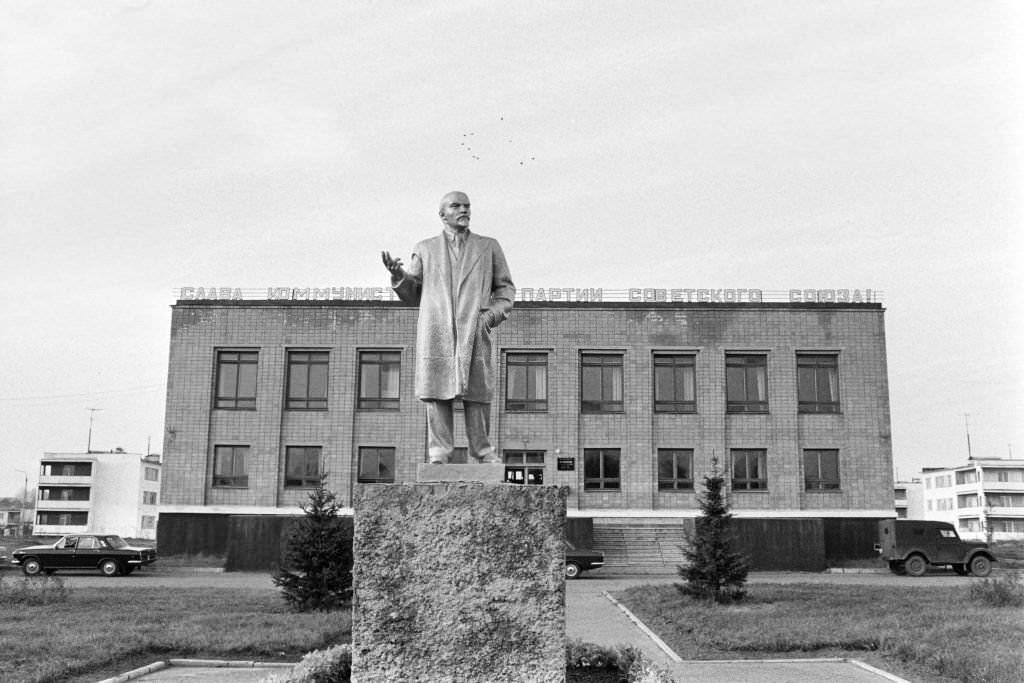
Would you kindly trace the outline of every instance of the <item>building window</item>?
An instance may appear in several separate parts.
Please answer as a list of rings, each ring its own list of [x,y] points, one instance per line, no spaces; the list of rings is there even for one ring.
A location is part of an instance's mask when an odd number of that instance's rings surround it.
[[[151,515],[144,515],[141,519],[141,528],[147,530],[154,529],[156,524],[156,517]]]
[[[67,526],[86,526],[88,521],[88,513],[84,511],[69,511],[65,512],[57,511],[38,511],[36,518],[36,524],[40,525]]]
[[[362,409],[378,409],[399,410],[399,383],[401,356],[399,351],[362,351],[359,355],[360,372],[359,377],[359,396],[358,407]]]
[[[620,486],[620,449],[604,448],[606,449],[584,449],[584,490],[618,490]]]
[[[217,357],[217,378],[215,408],[228,409],[256,409],[256,387],[258,351],[219,351]]]
[[[90,500],[90,487],[61,487],[45,486],[39,488],[39,499],[46,501],[54,500],[67,501],[86,501]]]
[[[363,483],[393,483],[395,479],[395,447],[359,447],[359,461],[358,482]]]
[[[836,490],[840,488],[839,465],[839,455],[837,449],[804,449],[804,468],[805,490]],[[904,491],[903,499],[907,498]]]
[[[732,490],[767,490],[766,449],[732,449]]]
[[[906,509],[898,509],[896,510],[897,514],[897,518],[902,519],[906,519],[908,515],[908,514]]]
[[[159,481],[159,469],[151,467],[146,467],[144,472],[144,476],[145,480],[150,481]]]
[[[40,474],[44,477],[66,477],[70,476],[81,477],[91,477],[92,463],[88,462],[42,462]]]
[[[293,410],[327,410],[328,371],[329,351],[288,351],[288,374],[286,408]]]
[[[249,446],[215,446],[214,453],[214,464],[213,487],[237,487],[244,488],[248,486],[248,479],[246,467],[246,458],[249,451]]]
[[[658,490],[693,490],[693,449],[657,449]]]
[[[143,505],[158,505],[158,496],[157,492],[151,491],[143,491]]]
[[[670,354],[660,353],[654,355],[654,412],[691,413],[696,411],[695,392],[695,356],[691,354]]]
[[[505,473],[505,483],[540,485],[543,484],[544,466],[544,451],[504,451]]]
[[[619,354],[581,354],[581,411],[595,413],[623,413],[623,356]]]
[[[315,487],[319,485],[321,480],[321,473],[320,466],[322,449],[318,446],[288,446],[286,450],[285,487]]]
[[[798,412],[803,413],[840,413],[838,374],[838,357],[834,354],[797,354],[798,389]]]
[[[506,358],[506,410],[513,412],[543,412],[547,410],[547,353],[507,353]]]
[[[732,354],[726,356],[727,412],[734,413],[768,413],[767,376],[767,356],[763,354],[747,355]]]

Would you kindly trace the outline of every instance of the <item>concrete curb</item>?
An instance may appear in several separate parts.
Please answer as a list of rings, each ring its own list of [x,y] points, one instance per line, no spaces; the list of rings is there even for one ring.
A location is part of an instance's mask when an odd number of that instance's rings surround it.
[[[627,608],[610,595],[607,591],[603,591],[603,595],[624,614],[634,625],[657,645],[659,649],[663,651],[670,660],[677,663],[683,660],[661,639]]]
[[[162,670],[170,667],[181,668],[193,667],[198,668],[293,668],[298,663],[268,662],[261,662],[245,660],[182,659],[172,659],[165,661],[159,661],[98,682],[101,683],[125,683]]]

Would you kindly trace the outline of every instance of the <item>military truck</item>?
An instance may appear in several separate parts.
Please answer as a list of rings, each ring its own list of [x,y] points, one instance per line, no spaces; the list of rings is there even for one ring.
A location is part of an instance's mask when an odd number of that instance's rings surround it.
[[[996,559],[989,550],[987,543],[962,541],[952,524],[939,521],[892,519],[878,522],[878,541],[874,547],[887,562],[894,573],[918,577],[924,575],[929,566],[950,566],[958,575],[988,576]]]

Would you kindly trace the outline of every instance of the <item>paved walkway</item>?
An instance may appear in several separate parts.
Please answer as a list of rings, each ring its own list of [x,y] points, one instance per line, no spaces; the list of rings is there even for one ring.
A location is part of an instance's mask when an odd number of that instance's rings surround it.
[[[609,595],[629,585],[675,580],[671,577],[635,576],[614,576],[602,577],[592,574],[567,584],[566,607],[566,633],[568,638],[605,646],[631,645],[642,651],[653,661],[670,670],[677,683],[716,682],[741,683],[815,683],[825,680],[836,683],[869,683],[902,682],[900,678],[857,662],[832,659],[776,660],[682,661],[637,619]],[[229,668],[221,662],[207,662],[202,665],[185,665],[187,660],[172,660],[172,666],[157,670],[132,672],[102,683],[129,681],[173,683],[217,682],[232,683],[255,683],[275,673],[282,673],[281,666],[248,662],[236,662]]]

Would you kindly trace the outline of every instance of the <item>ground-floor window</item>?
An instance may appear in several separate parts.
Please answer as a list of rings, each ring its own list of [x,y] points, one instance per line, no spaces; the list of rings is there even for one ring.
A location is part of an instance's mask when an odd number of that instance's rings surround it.
[[[544,465],[544,451],[504,451],[505,471],[505,482],[510,483],[543,485]]]
[[[584,449],[584,490],[619,490],[621,485],[620,468],[621,450],[616,448],[595,448],[591,449]]]
[[[658,486],[659,490],[693,490],[693,449],[658,449],[657,456]]]
[[[288,446],[286,450],[285,487],[315,487],[319,485],[321,478],[321,471],[320,467],[322,447],[318,446]]]
[[[731,453],[732,459],[732,490],[767,490],[766,457],[766,449],[732,449]]]
[[[395,447],[359,447],[359,459],[358,482],[363,483],[393,483],[395,479]]]
[[[219,445],[214,447],[214,462],[213,487],[235,487],[244,488],[248,486],[248,479],[246,465],[246,460],[249,450],[249,446],[231,445]]]

